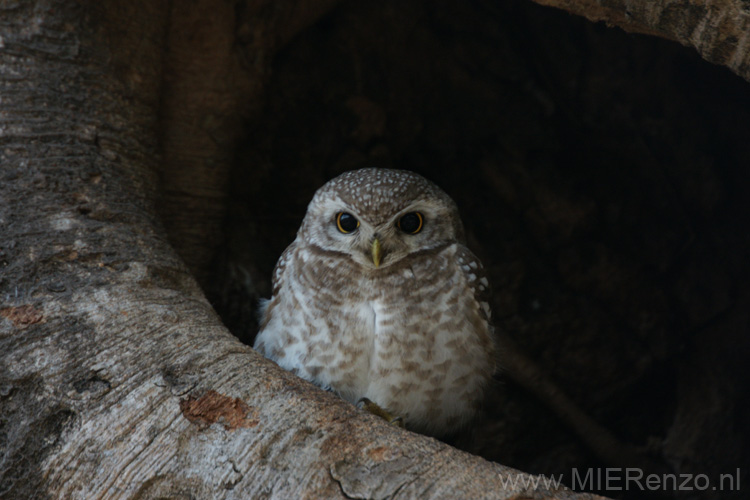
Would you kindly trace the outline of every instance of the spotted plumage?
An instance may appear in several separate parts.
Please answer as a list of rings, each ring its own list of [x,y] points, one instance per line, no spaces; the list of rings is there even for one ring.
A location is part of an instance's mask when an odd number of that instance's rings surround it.
[[[381,169],[365,169],[344,173],[317,190],[294,242],[284,251],[274,271],[272,296],[262,307],[261,329],[254,348],[286,369],[353,402],[366,397],[392,413],[403,418],[408,428],[431,434],[445,434],[456,430],[473,418],[495,368],[495,354],[487,295],[489,286],[481,263],[463,244],[463,229],[455,204],[443,191],[422,177],[411,172]]]

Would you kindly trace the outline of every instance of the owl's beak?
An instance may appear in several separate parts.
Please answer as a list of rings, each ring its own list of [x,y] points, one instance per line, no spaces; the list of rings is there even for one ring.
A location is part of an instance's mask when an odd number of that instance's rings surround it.
[[[382,255],[382,251],[379,239],[375,238],[372,243],[371,249],[372,259],[374,264],[376,268],[380,266]]]

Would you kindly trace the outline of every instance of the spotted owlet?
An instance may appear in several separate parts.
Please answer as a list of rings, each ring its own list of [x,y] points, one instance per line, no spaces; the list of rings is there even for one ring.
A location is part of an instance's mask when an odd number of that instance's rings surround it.
[[[314,195],[294,242],[283,252],[274,271],[272,298],[262,304],[261,330],[253,347],[284,368],[355,403],[365,397],[392,414],[402,417],[408,429],[440,436],[457,430],[474,416],[495,368],[493,331],[489,321],[490,311],[485,297],[489,288],[481,263],[464,244],[463,227],[453,200],[430,181],[412,172],[382,169],[364,169],[344,173],[321,187]]]

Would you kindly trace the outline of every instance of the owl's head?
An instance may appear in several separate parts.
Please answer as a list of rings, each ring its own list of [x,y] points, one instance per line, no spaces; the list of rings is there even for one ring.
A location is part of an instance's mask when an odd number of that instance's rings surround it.
[[[326,252],[333,252],[346,255],[364,267],[372,269],[388,267],[413,254],[433,251],[455,242],[463,242],[463,229],[456,206],[450,197],[434,184],[417,174],[407,171],[369,168],[344,173],[325,184],[316,193],[309,205],[297,238]]]

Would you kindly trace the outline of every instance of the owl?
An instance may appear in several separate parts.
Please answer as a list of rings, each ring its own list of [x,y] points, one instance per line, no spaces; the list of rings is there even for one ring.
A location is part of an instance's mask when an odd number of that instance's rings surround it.
[[[464,244],[463,227],[455,204],[449,196],[427,179],[408,171],[369,168],[347,172],[326,183],[314,195],[293,243],[284,251],[274,270],[272,297],[261,305],[261,327],[253,347],[282,367],[354,403],[366,398],[392,415],[400,416],[408,429],[437,436],[455,433],[475,416],[496,367],[494,341],[487,298],[489,286],[481,263]]]

